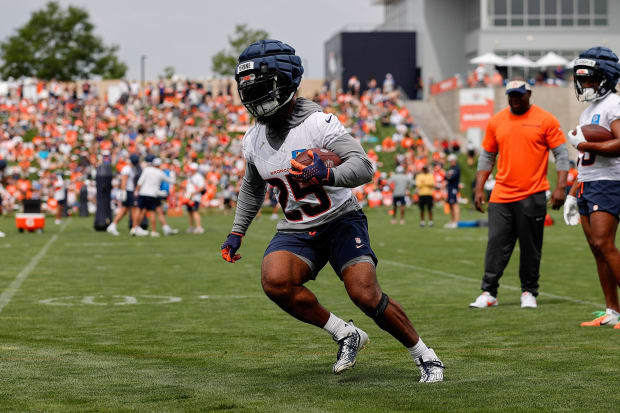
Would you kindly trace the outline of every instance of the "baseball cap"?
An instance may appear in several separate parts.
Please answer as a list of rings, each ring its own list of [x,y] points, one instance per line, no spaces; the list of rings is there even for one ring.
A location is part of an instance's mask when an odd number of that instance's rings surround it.
[[[162,160],[159,158],[157,157],[153,159],[152,164],[152,165],[158,167],[156,166],[161,166],[162,164]]]
[[[508,82],[506,86],[506,91],[505,93],[507,94],[515,92],[524,94],[531,90],[531,89],[530,85],[526,82],[522,80],[513,80],[509,82]]]

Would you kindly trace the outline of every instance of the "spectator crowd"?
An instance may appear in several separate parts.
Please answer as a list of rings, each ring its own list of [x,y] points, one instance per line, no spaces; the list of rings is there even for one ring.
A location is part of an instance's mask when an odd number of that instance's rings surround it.
[[[162,160],[161,169],[177,179],[168,189],[165,207],[169,213],[179,214],[182,205],[197,202],[204,208],[230,208],[234,203],[244,171],[244,162],[241,151],[241,139],[252,121],[246,110],[232,95],[230,83],[224,83],[216,93],[209,83],[184,80],[149,83],[143,88],[136,82],[121,82],[104,90],[96,83],[70,84],[29,79],[20,81],[3,82],[0,86],[0,162],[7,165],[1,172],[0,201],[4,212],[17,211],[24,199],[40,199],[44,210],[57,211],[61,200],[68,213],[78,213],[80,199],[90,212],[94,211],[96,198],[94,180],[96,168],[106,157],[118,173],[113,182],[112,203],[120,205],[120,171],[130,163],[130,154],[138,155],[142,162],[155,156]],[[447,154],[460,149],[456,142],[437,141],[433,144],[420,135],[412,115],[399,99],[399,93],[391,76],[386,76],[381,88],[371,81],[363,92],[355,79],[349,83],[349,90],[335,92],[326,86],[311,97],[327,112],[334,113],[351,134],[362,142],[375,166],[376,173],[372,182],[354,190],[360,201],[371,207],[393,204],[389,172],[400,166],[411,180],[426,167],[430,170],[436,182],[433,198],[443,199],[445,182],[444,160]],[[198,171],[204,178],[204,187],[198,200],[190,179]],[[417,201],[415,195],[406,197],[407,204]]]

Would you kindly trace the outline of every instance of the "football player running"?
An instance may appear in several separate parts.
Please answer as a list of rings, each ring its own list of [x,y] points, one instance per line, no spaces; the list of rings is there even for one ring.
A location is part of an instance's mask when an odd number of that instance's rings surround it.
[[[442,382],[444,366],[433,350],[424,344],[399,303],[381,291],[375,271],[377,259],[370,245],[366,218],[350,189],[372,180],[373,168],[362,147],[344,128],[335,115],[323,113],[320,106],[307,99],[295,97],[303,72],[301,61],[291,46],[276,40],[266,40],[252,43],[240,55],[235,75],[241,100],[257,122],[246,134],[243,140],[243,150],[246,161],[246,170],[240,191],[232,230],[221,247],[223,259],[233,263],[242,257],[237,253],[244,235],[263,203],[267,183],[278,189],[279,202],[285,217],[277,224],[277,232],[266,249],[261,268],[261,284],[266,295],[287,313],[299,320],[326,330],[339,345],[337,360],[332,369],[335,375],[355,366],[358,352],[369,342],[368,335],[351,321],[347,322],[331,313],[318,302],[317,297],[303,284],[314,279],[328,261],[343,283],[350,298],[367,315],[408,349],[421,373],[421,382]],[[329,169],[318,156],[313,156],[313,164],[305,166],[293,161],[297,154],[307,149],[316,147],[330,150],[341,158],[343,164]]]
[[[579,151],[578,178],[572,186],[564,207],[564,217],[567,224],[576,226],[581,215],[581,223],[588,243],[595,259],[600,283],[605,297],[606,311],[600,313],[596,319],[581,324],[581,326],[610,326],[620,330],[619,318],[620,310],[618,298],[618,286],[620,286],[620,253],[615,245],[615,241],[620,209],[620,98],[616,93],[615,87],[620,77],[620,66],[618,56],[606,47],[594,47],[581,53],[574,66],[574,82],[578,101],[591,102],[579,118],[579,126],[568,134],[568,140]],[[599,125],[612,132],[615,139],[603,142],[587,142],[580,127],[589,124]]]

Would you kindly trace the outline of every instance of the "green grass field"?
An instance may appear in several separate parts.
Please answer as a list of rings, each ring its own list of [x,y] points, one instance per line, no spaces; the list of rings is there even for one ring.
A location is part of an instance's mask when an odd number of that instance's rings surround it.
[[[127,236],[116,237],[92,231],[92,219],[72,218],[64,227],[48,222],[45,234],[18,234],[10,218],[0,218],[0,229],[8,234],[0,240],[0,359],[0,411],[49,412],[61,411],[150,412],[220,411],[243,412],[275,412],[508,411],[618,411],[620,404],[620,330],[579,328],[579,324],[604,307],[594,263],[579,227],[566,227],[555,212],[556,226],[546,228],[538,309],[520,309],[516,256],[507,269],[499,295],[500,307],[473,311],[466,306],[478,295],[486,238],[486,228],[441,229],[448,218],[436,207],[436,228],[418,228],[417,210],[409,209],[407,225],[391,225],[385,210],[368,210],[372,245],[380,260],[378,269],[381,285],[390,296],[401,302],[426,343],[434,348],[446,366],[444,383],[418,384],[419,372],[405,349],[353,306],[338,278],[328,266],[310,286],[325,306],[344,319],[352,318],[370,334],[371,343],[359,356],[356,368],[336,377],[330,371],[338,348],[325,332],[292,319],[262,295],[259,276],[260,260],[276,226],[266,215],[252,226],[242,245],[243,260],[231,266],[220,258],[219,246],[229,230],[233,215],[210,214],[203,217],[207,234],[141,239]],[[184,231],[187,218],[174,218],[171,223]],[[466,210],[463,219],[479,219],[482,215]]]

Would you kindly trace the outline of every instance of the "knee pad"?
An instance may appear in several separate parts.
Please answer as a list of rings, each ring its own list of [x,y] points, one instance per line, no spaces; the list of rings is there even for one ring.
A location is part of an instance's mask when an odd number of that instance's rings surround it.
[[[382,293],[382,296],[376,308],[365,312],[365,314],[371,318],[377,323],[379,323],[383,317],[384,312],[387,307],[389,303],[389,298],[386,293]]]

